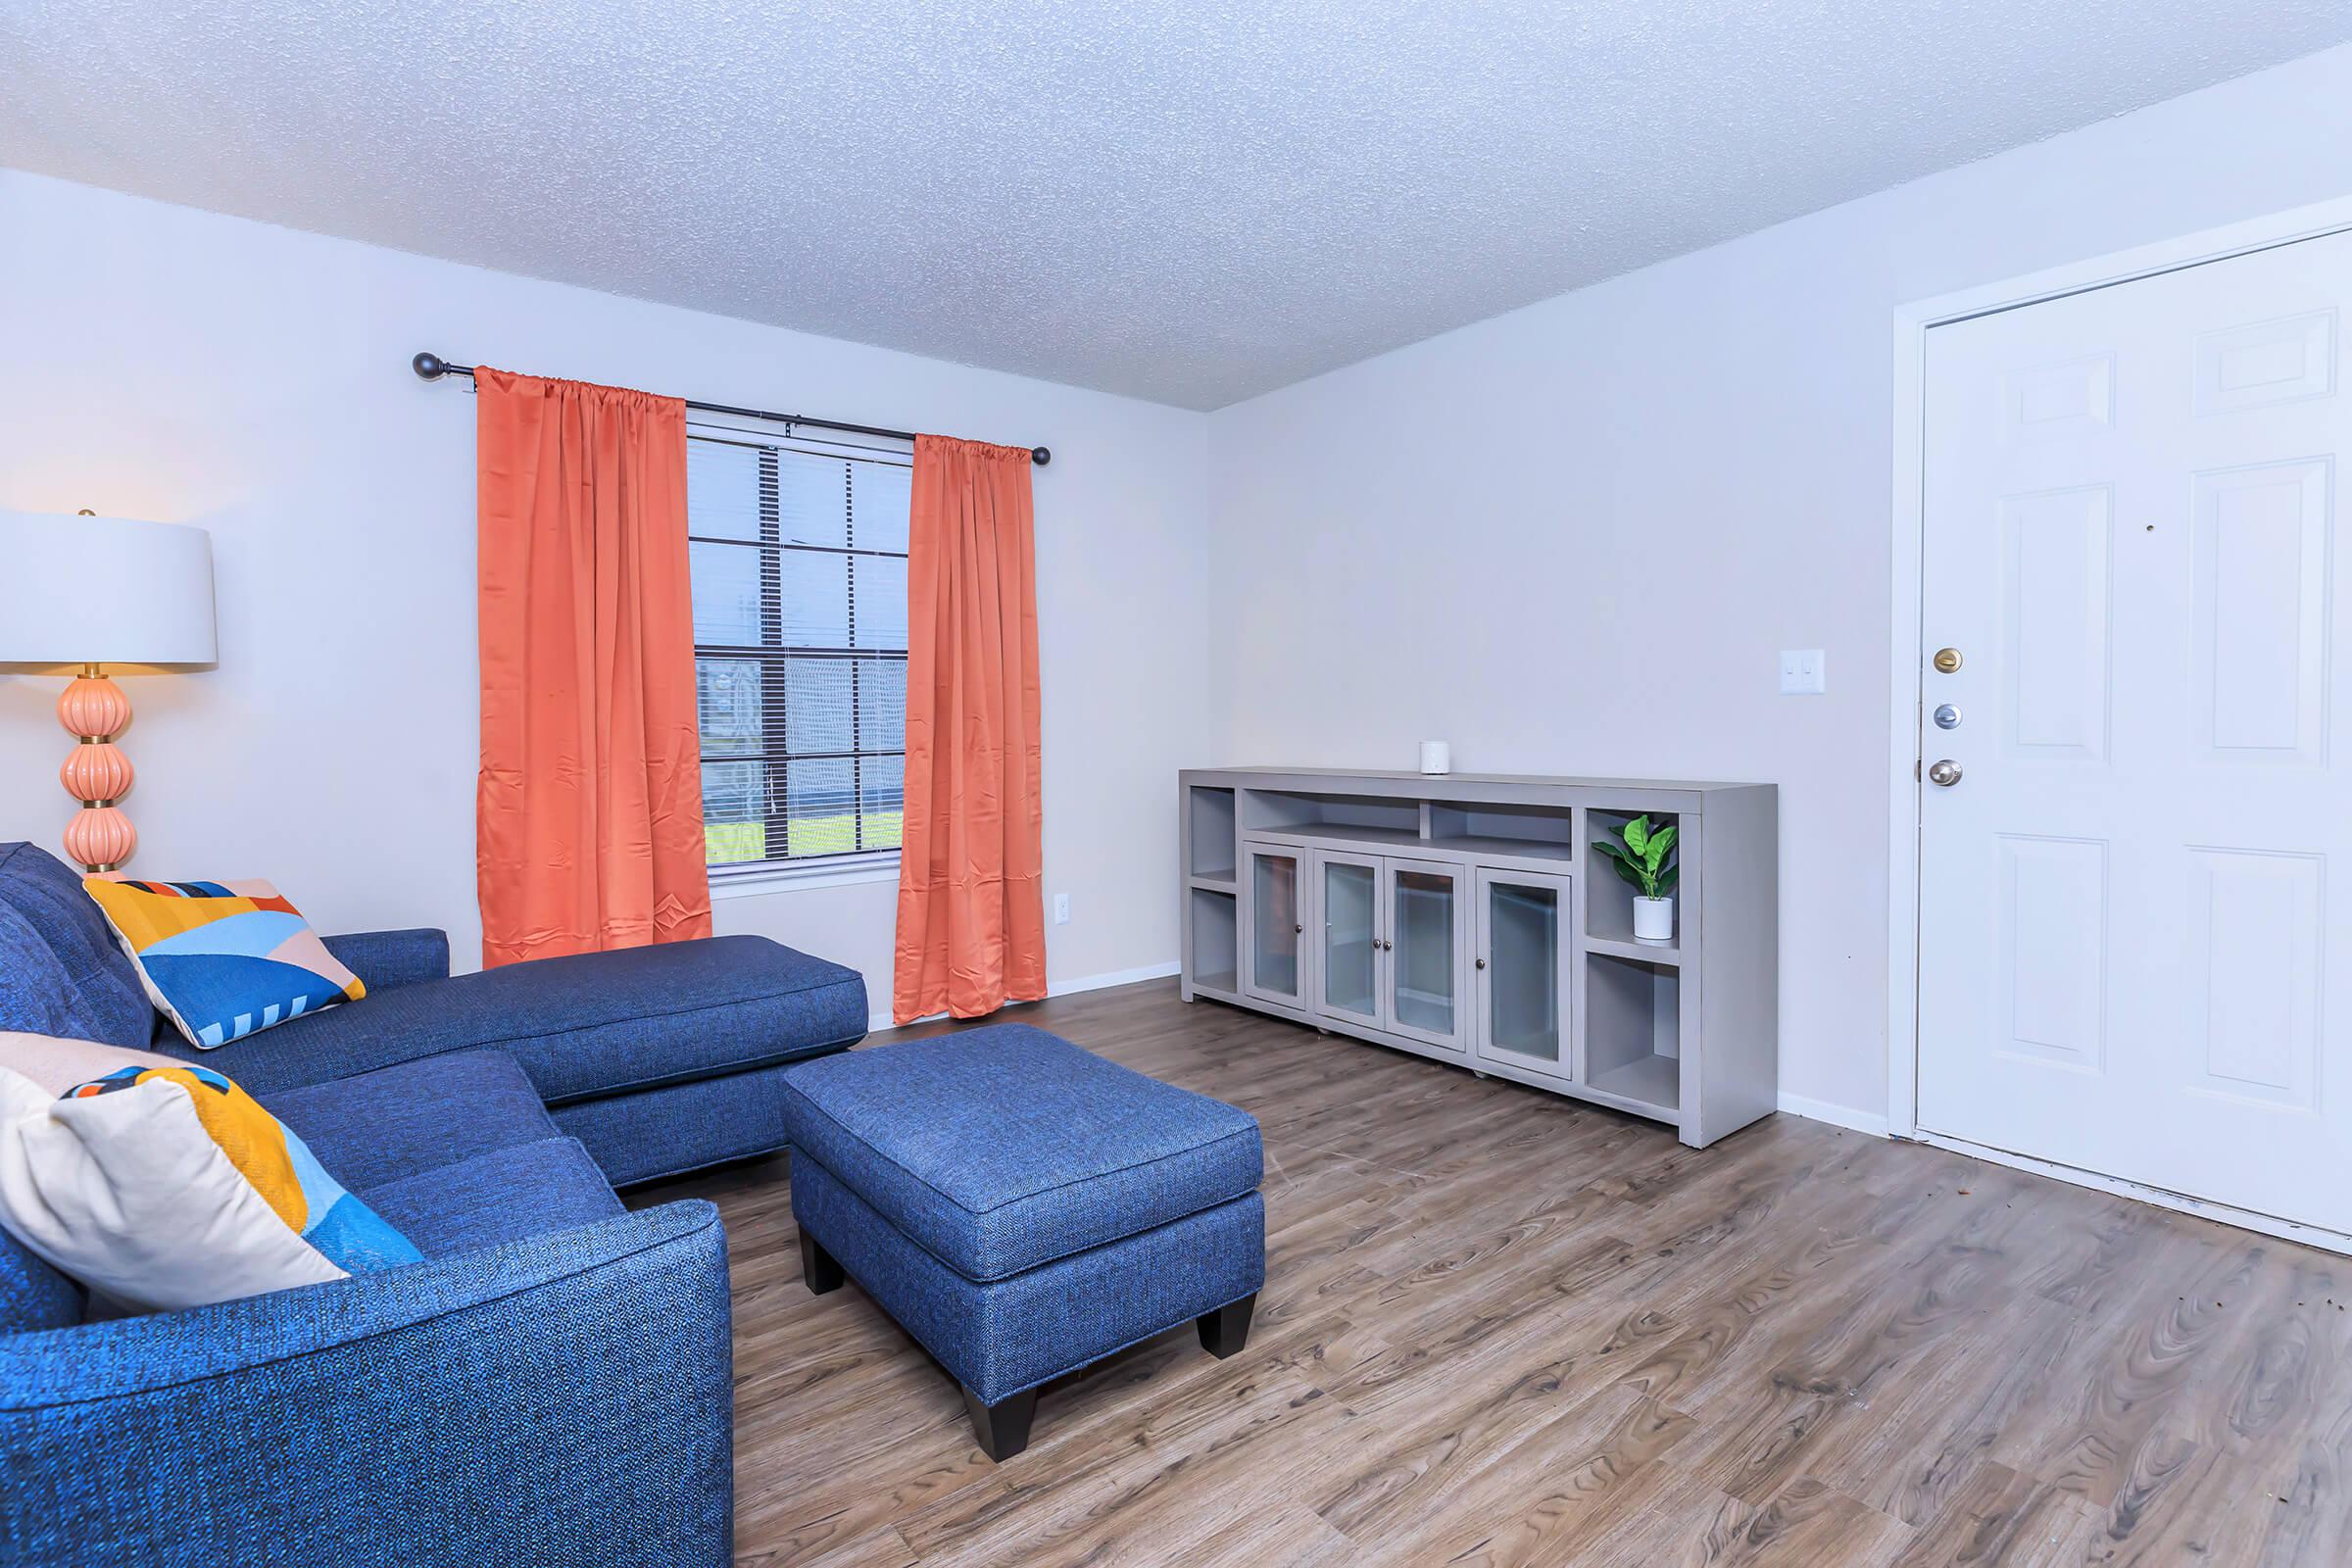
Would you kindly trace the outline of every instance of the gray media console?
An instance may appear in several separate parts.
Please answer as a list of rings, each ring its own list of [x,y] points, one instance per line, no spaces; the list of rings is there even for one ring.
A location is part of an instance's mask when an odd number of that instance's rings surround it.
[[[1774,1110],[1777,1098],[1777,790],[1771,785],[1241,767],[1179,773],[1184,999],[1220,1001],[1674,1124],[1684,1143],[1701,1148]],[[1646,942],[1634,937],[1634,890],[1588,845],[1640,813],[1677,826],[1681,868],[1673,938]]]

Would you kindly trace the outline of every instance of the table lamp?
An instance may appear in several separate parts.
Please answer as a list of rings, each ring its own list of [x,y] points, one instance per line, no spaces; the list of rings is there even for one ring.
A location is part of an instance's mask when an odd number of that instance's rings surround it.
[[[192,526],[82,515],[0,512],[0,665],[74,676],[59,701],[59,718],[77,743],[59,772],[66,790],[81,806],[63,835],[68,856],[92,872],[115,869],[136,847],[136,831],[116,804],[133,783],[132,765],[112,741],[130,721],[129,701],[110,675],[159,673],[217,662],[210,534]]]

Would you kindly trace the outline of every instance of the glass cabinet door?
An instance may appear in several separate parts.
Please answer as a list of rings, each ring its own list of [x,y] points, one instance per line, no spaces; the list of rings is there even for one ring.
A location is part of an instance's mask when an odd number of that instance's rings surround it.
[[[1380,973],[1382,968],[1380,903],[1381,859],[1317,851],[1314,859],[1320,914],[1318,1010],[1327,1015],[1375,1026],[1381,1022]]]
[[[1478,928],[1474,964],[1479,1017],[1473,1049],[1478,1055],[1563,1078],[1573,1077],[1569,1038],[1570,974],[1572,958],[1570,878],[1481,868],[1477,873]]]
[[[1246,992],[1259,999],[1303,1006],[1302,968],[1304,923],[1302,852],[1291,846],[1245,845],[1249,924]]]
[[[1382,938],[1382,957],[1386,961],[1388,1025],[1394,1032],[1458,1051],[1466,1033],[1460,998],[1464,928],[1461,867],[1445,863],[1390,859],[1386,867],[1388,920]]]

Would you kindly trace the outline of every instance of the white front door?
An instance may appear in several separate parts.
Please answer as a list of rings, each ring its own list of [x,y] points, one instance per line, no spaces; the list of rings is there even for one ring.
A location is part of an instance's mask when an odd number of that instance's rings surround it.
[[[1958,780],[1922,787],[1918,1122],[1925,1130],[2290,1220],[2352,1233],[2352,925],[2335,906],[2352,895],[2351,562],[2334,529],[2352,434],[2344,328],[2352,313],[2352,235],[2315,239],[1930,329],[1927,350],[1921,747],[1926,762],[1950,761]]]

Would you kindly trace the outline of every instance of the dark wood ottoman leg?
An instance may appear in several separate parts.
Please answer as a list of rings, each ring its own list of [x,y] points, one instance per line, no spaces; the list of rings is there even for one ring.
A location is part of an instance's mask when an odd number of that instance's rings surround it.
[[[1001,1462],[1020,1453],[1028,1445],[1037,1399],[1037,1391],[1032,1389],[1013,1396],[992,1406],[984,1404],[968,1386],[961,1390],[981,1449],[993,1461]]]
[[[1195,1320],[1202,1348],[1218,1358],[1230,1357],[1245,1348],[1249,1337],[1255,1298],[1253,1294],[1199,1317]]]
[[[842,1266],[805,1228],[799,1235],[799,1247],[805,1282],[811,1294],[822,1295],[837,1289],[844,1284],[846,1276]]]

